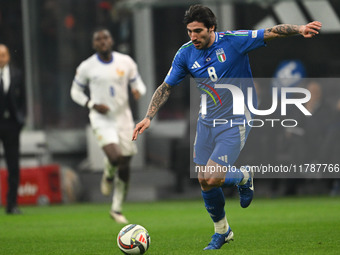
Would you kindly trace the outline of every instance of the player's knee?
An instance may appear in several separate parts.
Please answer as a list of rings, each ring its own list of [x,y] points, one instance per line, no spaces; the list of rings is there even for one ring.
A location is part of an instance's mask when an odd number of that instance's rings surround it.
[[[223,181],[223,179],[217,178],[208,178],[210,179],[206,179],[206,185],[210,187],[210,188],[215,187],[220,187],[222,185]]]
[[[203,191],[207,191],[215,187],[217,187],[221,186],[221,181],[220,179],[212,178],[207,179],[203,178],[199,178],[199,182],[201,186],[201,188]]]
[[[206,180],[203,178],[198,178],[199,184],[200,182],[201,190],[204,191],[208,191],[210,189],[208,185],[207,184]]]
[[[118,166],[118,160],[114,159],[109,159],[111,165],[114,166]]]
[[[198,178],[198,180],[201,186],[203,185],[204,186],[208,185],[206,184],[206,180],[203,178]]]
[[[118,166],[119,165],[121,156],[119,155],[110,155],[112,156],[108,157],[110,164],[114,166]]]

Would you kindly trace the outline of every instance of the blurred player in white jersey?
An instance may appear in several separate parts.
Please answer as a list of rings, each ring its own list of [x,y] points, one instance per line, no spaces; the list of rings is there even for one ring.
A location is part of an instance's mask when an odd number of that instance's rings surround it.
[[[91,126],[99,145],[103,150],[106,156],[105,161],[105,166],[101,183],[101,192],[105,195],[110,195],[114,186],[113,200],[110,214],[115,221],[119,223],[129,223],[122,213],[122,204],[125,197],[128,185],[130,171],[129,166],[132,155],[136,154],[137,150],[135,145],[131,140],[134,124],[128,98],[128,86],[130,85],[133,97],[137,100],[146,93],[146,88],[141,78],[138,73],[137,66],[130,56],[113,51],[112,50],[114,42],[110,32],[106,29],[98,29],[93,34],[93,48],[97,52],[85,60],[78,66],[71,90],[71,96],[74,101],[80,105],[89,108],[90,111],[89,115]],[[90,98],[84,93],[87,87],[89,88]]]

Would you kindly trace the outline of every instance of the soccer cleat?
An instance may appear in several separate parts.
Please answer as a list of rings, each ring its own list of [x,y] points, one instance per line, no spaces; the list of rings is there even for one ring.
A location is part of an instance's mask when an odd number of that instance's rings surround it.
[[[105,173],[103,173],[101,181],[101,190],[102,194],[106,196],[110,195],[113,189],[113,178],[110,178],[106,177]]]
[[[111,209],[110,214],[110,215],[117,223],[124,224],[128,224],[128,221],[122,213],[113,211]]]
[[[213,250],[220,249],[225,243],[229,243],[232,239],[233,240],[234,235],[232,231],[229,226],[227,233],[223,234],[221,234],[215,233],[212,237],[212,239],[211,242],[208,244],[209,245],[202,250]]]
[[[253,181],[254,173],[250,167],[246,167],[249,174],[250,175],[248,181],[243,185],[238,185],[238,190],[240,197],[240,204],[242,208],[246,208],[249,206],[252,201],[254,193],[254,186]]]

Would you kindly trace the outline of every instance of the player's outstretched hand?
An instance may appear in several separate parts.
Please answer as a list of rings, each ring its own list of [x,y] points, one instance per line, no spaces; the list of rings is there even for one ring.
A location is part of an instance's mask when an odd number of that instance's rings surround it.
[[[142,121],[137,124],[133,132],[132,140],[134,141],[138,139],[137,138],[138,134],[142,134],[150,125],[150,119],[146,118],[145,117]]]
[[[322,25],[322,23],[318,21],[314,21],[302,26],[301,25],[300,31],[299,31],[301,35],[302,35],[306,38],[311,38],[318,34],[319,34],[319,30],[321,29]]]
[[[104,104],[95,104],[93,107],[96,111],[102,114],[105,114],[110,110],[108,106]]]

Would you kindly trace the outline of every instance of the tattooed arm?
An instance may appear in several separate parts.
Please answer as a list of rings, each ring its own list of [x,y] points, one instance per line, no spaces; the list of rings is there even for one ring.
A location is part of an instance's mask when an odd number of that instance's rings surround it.
[[[296,25],[284,24],[273,26],[275,27],[265,29],[264,34],[264,40],[267,41],[276,38],[281,38],[293,35],[297,35],[300,34],[306,38],[311,38],[318,34],[322,26],[321,22],[317,21],[312,22],[305,25]]]
[[[145,118],[149,118],[147,119],[152,120],[155,115],[158,111],[161,106],[165,103],[170,95],[171,90],[171,86],[164,82],[156,89],[156,90],[154,93],[152,98],[146,115]]]
[[[166,102],[170,95],[171,90],[171,86],[164,82],[156,89],[154,93],[150,103],[149,106],[147,113],[145,117],[142,121],[137,124],[133,132],[133,135],[132,140],[136,140],[138,135],[138,134],[142,134],[150,125],[150,123],[153,118],[156,114],[162,105]]]

